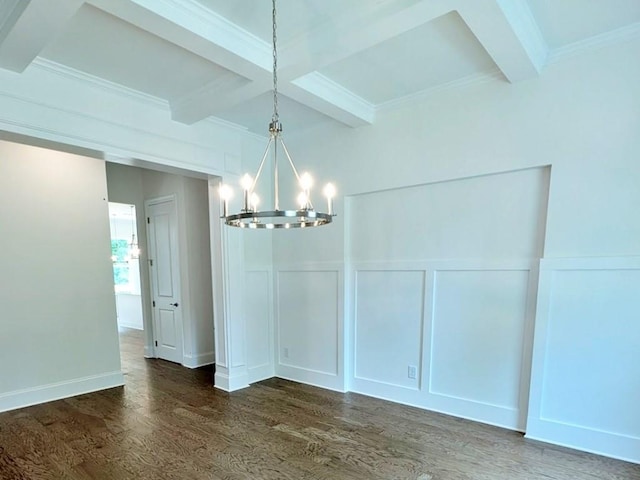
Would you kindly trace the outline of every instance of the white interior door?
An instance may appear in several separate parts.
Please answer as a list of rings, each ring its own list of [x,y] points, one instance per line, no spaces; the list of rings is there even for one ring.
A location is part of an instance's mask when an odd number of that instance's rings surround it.
[[[178,234],[177,213],[175,197],[171,196],[147,201],[146,206],[149,251],[149,264],[152,292],[153,332],[156,357],[179,363],[183,362],[183,344],[181,306],[179,275]]]

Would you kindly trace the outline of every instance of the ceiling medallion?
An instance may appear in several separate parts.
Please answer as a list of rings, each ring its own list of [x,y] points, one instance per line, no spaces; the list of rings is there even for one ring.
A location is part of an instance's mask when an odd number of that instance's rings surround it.
[[[276,0],[272,0],[273,63],[273,113],[269,128],[269,139],[255,177],[245,174],[240,181],[243,191],[243,201],[241,211],[229,214],[228,204],[233,192],[230,186],[225,184],[221,185],[219,191],[223,206],[223,215],[226,225],[243,228],[256,229],[302,228],[319,226],[331,223],[334,215],[333,208],[333,199],[336,193],[335,187],[330,183],[325,186],[323,192],[327,200],[327,213],[320,212],[315,210],[311,200],[311,188],[313,184],[313,178],[307,172],[299,174],[284,142],[282,136],[282,125],[279,120],[278,105],[277,71]],[[279,202],[278,155],[278,145],[281,146],[301,190],[297,198],[297,209],[281,209]],[[258,210],[260,200],[254,189],[273,146],[273,163],[274,206],[273,210]]]

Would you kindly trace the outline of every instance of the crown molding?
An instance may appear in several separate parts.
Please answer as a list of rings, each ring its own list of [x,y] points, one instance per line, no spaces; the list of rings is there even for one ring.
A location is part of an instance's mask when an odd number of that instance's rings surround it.
[[[149,95],[144,93],[75,69],[40,57],[39,57],[31,64],[34,68],[58,75],[62,77],[83,83],[90,86],[99,88],[109,93],[117,95],[169,111],[169,102],[161,98]],[[261,139],[266,138],[248,131],[247,127],[216,117],[211,116],[201,121],[216,127],[222,127],[240,132]]]
[[[236,25],[224,17],[211,10],[196,0],[133,0],[139,5],[176,23],[181,23],[193,32],[263,69],[269,71],[271,67],[272,56],[271,45],[248,31]]]
[[[32,63],[29,68],[34,68],[58,75],[64,78],[75,80],[90,86],[99,88],[110,93],[122,96],[133,100],[139,102],[169,110],[169,103],[165,100],[124,86],[101,78],[75,69],[59,63],[38,56]]]
[[[640,21],[618,29],[587,38],[552,50],[547,60],[547,64],[555,63],[564,59],[581,53],[590,50],[610,46],[640,37]]]
[[[375,118],[375,106],[350,90],[317,71],[314,71],[290,82],[294,85],[325,101],[334,108],[340,109],[347,115],[354,118],[349,122],[346,118],[344,121],[352,126],[358,126],[364,124],[372,124]],[[288,86],[284,86],[283,90],[286,95]]]
[[[485,83],[492,81],[504,81],[505,77],[500,70],[497,68],[487,72],[476,73],[468,76],[428,88],[402,97],[384,102],[376,105],[376,112],[385,112],[416,104],[436,94],[443,92]]]

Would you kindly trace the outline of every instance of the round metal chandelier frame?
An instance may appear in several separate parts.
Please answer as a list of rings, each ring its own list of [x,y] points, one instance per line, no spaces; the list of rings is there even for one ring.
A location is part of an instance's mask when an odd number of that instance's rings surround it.
[[[228,185],[220,185],[220,195],[223,202],[223,218],[228,226],[253,229],[282,229],[315,227],[330,224],[334,216],[333,209],[333,198],[335,194],[335,189],[332,184],[327,184],[324,189],[324,193],[327,199],[327,213],[321,212],[315,210],[311,201],[310,192],[313,181],[308,173],[299,174],[282,138],[282,125],[279,120],[278,103],[277,48],[276,0],[272,0],[273,64],[273,113],[269,128],[269,139],[254,179],[247,174],[243,177],[241,183],[243,187],[243,205],[240,212],[229,214],[228,207],[231,190]],[[302,190],[298,197],[299,209],[280,209],[279,200],[278,145],[281,146],[296,179]],[[258,210],[259,199],[254,191],[270,151],[273,146],[273,161],[274,209],[265,211]]]

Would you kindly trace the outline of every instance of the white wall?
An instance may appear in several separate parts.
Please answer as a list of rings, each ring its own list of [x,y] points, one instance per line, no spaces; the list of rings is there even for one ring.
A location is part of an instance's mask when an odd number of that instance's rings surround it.
[[[638,362],[630,361],[630,348],[640,334],[640,308],[630,292],[640,293],[635,274],[640,247],[640,161],[640,61],[640,38],[583,52],[548,65],[539,78],[515,84],[496,81],[438,93],[394,111],[379,112],[375,125],[354,130],[327,125],[289,138],[290,148],[302,153],[310,169],[336,181],[340,193],[335,224],[316,231],[274,233],[274,278],[297,276],[276,291],[278,356],[276,374],[330,388],[344,388],[526,431],[532,437],[640,462],[640,432],[637,409],[628,402],[637,397]],[[283,360],[283,343],[304,345],[308,340],[293,324],[297,321],[333,333],[315,335],[313,349],[328,352],[326,359],[344,356],[344,373],[338,361],[337,375],[329,375],[326,365],[318,369],[307,355]],[[336,308],[302,310],[288,299],[313,292],[323,295],[338,288],[338,295],[327,300]],[[571,272],[551,273],[564,258],[570,258]],[[544,257],[539,296],[537,292],[538,258]],[[408,378],[408,365],[417,366],[417,379]],[[608,257],[594,271],[593,257]],[[535,354],[531,354],[536,303]],[[317,272],[336,271],[331,280]]]
[[[0,411],[124,384],[120,366],[110,254],[107,196],[104,161],[0,141],[0,221],[3,233],[0,237],[0,268],[4,276],[0,299],[4,307],[0,322],[0,364],[5,366],[0,377]]]

